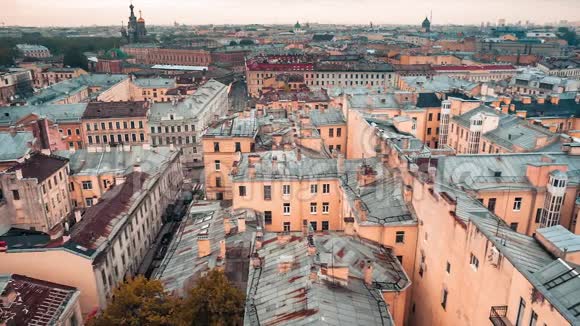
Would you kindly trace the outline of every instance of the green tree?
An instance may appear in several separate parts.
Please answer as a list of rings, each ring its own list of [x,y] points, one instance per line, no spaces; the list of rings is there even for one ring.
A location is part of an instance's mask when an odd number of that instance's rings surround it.
[[[231,40],[233,41],[230,41],[229,45],[232,46],[237,46],[238,44],[235,40]]]
[[[187,298],[182,301],[177,316],[179,326],[194,325],[209,325],[214,326],[237,325],[242,325],[245,301],[245,296],[243,292],[231,284],[223,272],[214,269],[205,276],[197,280],[194,288],[189,291]]]
[[[82,68],[86,70],[87,68],[87,60],[80,48],[76,47],[70,47],[64,54],[63,63],[65,66],[78,67]]]
[[[239,44],[243,46],[252,45],[254,45],[255,44],[253,40],[248,39],[244,39],[239,42]]]
[[[569,45],[574,46],[578,45],[579,42],[578,37],[575,31],[570,29],[566,27],[559,27],[557,33],[558,37],[562,39],[567,41]]]
[[[161,282],[157,280],[149,280],[142,276],[138,276],[121,285],[120,287],[114,290],[112,299],[108,304],[107,308],[98,316],[87,323],[91,326],[105,326],[116,325],[139,326],[143,325],[158,326],[166,326],[174,325],[172,316],[174,312],[174,308],[179,305],[177,301],[164,293],[163,286]]]

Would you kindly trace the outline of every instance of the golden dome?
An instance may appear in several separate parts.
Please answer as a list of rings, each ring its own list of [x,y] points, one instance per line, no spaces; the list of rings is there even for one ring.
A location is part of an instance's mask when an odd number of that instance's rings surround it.
[[[139,23],[143,23],[146,21],[141,17],[136,21]]]

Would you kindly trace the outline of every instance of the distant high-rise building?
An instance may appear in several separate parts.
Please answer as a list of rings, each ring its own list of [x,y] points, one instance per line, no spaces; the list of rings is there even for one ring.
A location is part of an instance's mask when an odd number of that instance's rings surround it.
[[[122,36],[127,39],[128,43],[136,43],[144,41],[147,34],[147,31],[145,25],[145,21],[142,17],[141,10],[140,12],[140,16],[138,20],[134,13],[134,7],[132,3],[129,7],[130,11],[129,21],[126,29],[122,25],[121,32]]]

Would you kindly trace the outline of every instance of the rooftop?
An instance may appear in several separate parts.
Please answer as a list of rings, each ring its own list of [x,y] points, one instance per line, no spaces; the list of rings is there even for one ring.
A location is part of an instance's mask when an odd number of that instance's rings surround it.
[[[247,118],[233,117],[220,122],[217,126],[208,128],[203,137],[249,137],[253,138],[257,135],[259,128],[259,123],[257,119],[253,118]]]
[[[76,223],[71,231],[69,243],[64,245],[68,248],[79,252],[87,256],[91,256],[98,250],[100,246],[106,243],[109,235],[115,228],[116,224],[120,222],[133,204],[133,201],[140,192],[149,176],[148,174],[140,172],[133,172],[126,176],[126,180],[122,184],[114,186],[102,196],[97,204],[88,208],[80,222]]]
[[[89,102],[81,119],[104,119],[119,118],[142,117],[146,117],[149,110],[149,102],[145,101],[132,101],[128,102]]]
[[[558,104],[552,104],[551,101],[547,100],[543,103],[538,103],[535,101],[529,104],[524,104],[520,101],[515,101],[511,102],[515,105],[516,110],[522,110],[527,112],[527,118],[531,118],[554,117],[580,117],[580,103],[576,102],[575,99],[560,99]]]
[[[75,176],[82,175],[101,175],[105,174],[126,175],[132,172],[135,165],[139,165],[142,171],[149,174],[155,174],[162,165],[172,156],[172,150],[168,147],[158,147],[147,149],[140,146],[131,146],[131,151],[125,151],[122,146],[111,148],[111,151],[91,152],[85,149],[80,149],[73,152],[69,151],[58,151],[56,154],[69,159],[70,174]]]
[[[134,80],[133,81],[133,85],[134,83],[137,87],[144,88],[172,88],[176,87],[176,84],[175,79],[171,78],[139,78]]]
[[[0,132],[0,162],[13,161],[18,160],[22,158],[26,155],[30,153],[32,145],[35,142],[35,138],[32,132],[17,132],[13,135],[9,132]]]
[[[262,249],[256,250],[261,262],[260,267],[250,267],[248,294],[244,324],[251,325],[255,316],[262,324],[275,325],[312,325],[316,324],[335,325],[394,325],[387,306],[382,297],[381,291],[402,291],[410,285],[410,281],[398,261],[389,250],[342,235],[333,233],[323,234],[318,233],[307,237],[297,234],[288,235],[286,240],[278,240],[276,234],[264,234]],[[365,284],[364,279],[365,268],[370,260],[372,264],[372,284]],[[332,273],[335,267],[348,270],[346,279],[340,279]],[[317,251],[317,255],[309,255],[307,247],[313,247]]]
[[[309,113],[310,119],[313,125],[317,126],[346,124],[346,120],[341,110],[337,109],[325,109],[324,111],[320,110],[311,110]]]
[[[16,274],[10,275],[0,275],[0,320],[3,325],[56,325],[63,312],[71,302],[77,298],[80,292],[76,288],[36,279],[25,276]]]
[[[59,156],[53,155],[48,156],[40,153],[33,153],[28,159],[9,168],[6,172],[8,173],[12,173],[18,170],[21,170],[23,178],[36,178],[40,184],[41,183],[59,170],[66,166],[68,162],[68,159]]]
[[[461,79],[455,78],[445,75],[435,75],[437,76],[430,77],[420,76],[400,77],[408,86],[414,89],[418,92],[448,92],[457,89],[468,91],[470,91],[479,86],[478,84]]]
[[[76,104],[48,104],[34,105],[20,106],[0,107],[0,125],[7,126],[14,125],[21,119],[31,114],[35,114],[42,118],[46,117],[50,120],[57,123],[79,122],[87,106],[87,103],[80,103]]]
[[[280,91],[280,90],[271,91],[266,93],[261,96],[257,103],[266,105],[273,102],[284,101],[312,102],[330,102],[330,99],[325,89],[320,89],[318,90]]]
[[[503,70],[516,71],[516,68],[512,65],[496,64],[491,65],[432,65],[433,70],[438,71],[494,71]]]

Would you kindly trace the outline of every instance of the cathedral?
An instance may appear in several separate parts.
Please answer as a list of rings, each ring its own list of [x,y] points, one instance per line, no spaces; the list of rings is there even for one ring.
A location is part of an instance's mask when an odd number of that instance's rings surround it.
[[[128,43],[136,43],[144,41],[147,34],[147,31],[145,27],[145,20],[143,19],[140,10],[140,16],[138,20],[134,13],[134,7],[132,3],[129,8],[130,8],[130,12],[129,21],[126,28],[122,25],[121,32],[122,36],[127,39]]]

